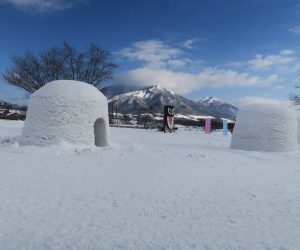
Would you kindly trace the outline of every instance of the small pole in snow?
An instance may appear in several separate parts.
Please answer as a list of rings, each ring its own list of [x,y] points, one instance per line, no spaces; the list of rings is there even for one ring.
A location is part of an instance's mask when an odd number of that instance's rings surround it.
[[[227,120],[223,119],[223,135],[226,136],[227,136],[228,131],[228,127]]]

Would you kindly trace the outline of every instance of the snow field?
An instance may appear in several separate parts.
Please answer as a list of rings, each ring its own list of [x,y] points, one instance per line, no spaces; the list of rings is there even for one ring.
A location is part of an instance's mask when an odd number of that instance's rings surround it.
[[[265,249],[299,249],[300,245],[299,231],[300,225],[300,171],[299,164],[300,156],[298,152],[274,153],[249,152],[230,149],[230,136],[223,137],[220,131],[206,136],[203,131],[187,131],[182,129],[176,133],[169,134],[148,130],[111,128],[113,146],[104,148],[75,146],[67,144],[47,147],[18,146],[18,137],[21,133],[23,122],[0,121],[0,245],[2,249]]]

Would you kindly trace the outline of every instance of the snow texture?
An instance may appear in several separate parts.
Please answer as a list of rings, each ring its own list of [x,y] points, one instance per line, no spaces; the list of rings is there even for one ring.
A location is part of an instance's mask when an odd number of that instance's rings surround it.
[[[221,132],[214,132],[207,136],[203,131],[179,129],[176,133],[168,134],[150,130],[117,128],[111,128],[112,143],[110,147],[80,146],[73,144],[44,147],[28,146],[20,147],[16,140],[22,131],[23,121],[0,121],[0,248],[5,250],[24,249],[187,249],[214,250],[300,250],[300,201],[299,197],[300,183],[299,152],[279,152],[273,153],[230,150],[231,135],[224,137]]]
[[[252,104],[242,107],[238,112],[237,119],[233,133],[231,145],[231,149],[236,149],[254,151],[266,151],[270,152],[291,151],[297,150],[297,116],[295,111],[287,107],[271,104]]]
[[[42,145],[42,146],[66,142],[78,144],[82,144],[102,146],[107,146],[109,143],[108,118],[108,110],[107,99],[98,89],[91,85],[84,82],[61,80],[48,83],[33,94],[30,99],[25,123],[22,135],[21,142],[24,145]]]

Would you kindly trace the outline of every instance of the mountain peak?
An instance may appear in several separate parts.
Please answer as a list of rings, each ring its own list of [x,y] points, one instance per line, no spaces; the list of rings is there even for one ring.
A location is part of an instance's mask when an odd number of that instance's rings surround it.
[[[153,85],[146,87],[145,90],[154,90],[161,91],[165,91],[166,89],[160,85]]]
[[[150,86],[144,89],[147,90],[157,93],[169,92],[173,95],[174,95],[176,94],[172,91],[167,89],[160,85],[154,85]]]
[[[216,103],[225,103],[222,99],[212,96],[208,96],[201,98],[195,101],[198,103],[205,103],[209,104]]]

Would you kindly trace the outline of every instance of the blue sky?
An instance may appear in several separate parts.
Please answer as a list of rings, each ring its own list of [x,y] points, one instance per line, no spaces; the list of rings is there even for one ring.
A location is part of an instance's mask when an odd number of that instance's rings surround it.
[[[133,84],[142,86],[158,84],[194,100],[209,95],[222,98],[229,102],[237,104],[246,100],[262,98],[288,99],[293,90],[300,67],[300,0],[294,0],[142,0],[9,0],[0,0],[0,73],[10,66],[10,56],[22,54],[26,49],[38,50],[67,41],[77,48],[82,49],[91,42],[98,44],[112,52],[114,59],[119,65],[115,75],[114,83]],[[24,92],[0,80],[0,98],[20,103],[24,102]]]

